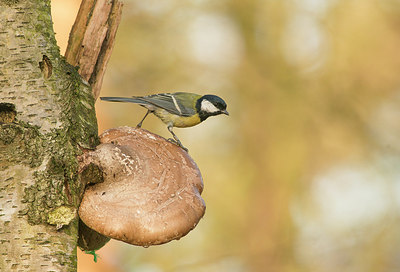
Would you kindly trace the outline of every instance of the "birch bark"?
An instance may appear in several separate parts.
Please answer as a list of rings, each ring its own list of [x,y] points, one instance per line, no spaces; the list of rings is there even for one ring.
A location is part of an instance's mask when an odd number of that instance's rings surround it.
[[[68,64],[59,51],[53,31],[49,0],[0,0],[0,271],[76,271],[76,248],[78,233],[78,217],[76,213],[84,188],[78,175],[78,164],[77,157],[83,148],[94,148],[98,142],[97,123],[94,108],[94,100],[90,86],[83,82],[76,68]]]

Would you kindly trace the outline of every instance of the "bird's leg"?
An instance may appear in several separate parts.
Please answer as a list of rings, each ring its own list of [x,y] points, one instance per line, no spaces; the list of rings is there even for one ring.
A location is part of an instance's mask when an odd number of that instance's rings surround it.
[[[140,122],[141,123],[137,123],[139,124],[135,127],[137,128],[141,128],[143,122],[147,116],[147,115],[153,111],[150,110],[149,109],[143,118]]]
[[[179,146],[187,152],[188,152],[188,149],[183,146],[179,139],[175,134],[172,129],[173,129],[173,126],[172,125],[168,125],[168,127],[167,127],[170,132],[173,136],[174,139],[168,139],[169,141],[174,143],[175,144]]]

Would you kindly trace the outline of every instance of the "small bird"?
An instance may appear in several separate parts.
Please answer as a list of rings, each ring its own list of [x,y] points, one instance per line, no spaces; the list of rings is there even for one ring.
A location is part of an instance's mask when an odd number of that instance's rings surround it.
[[[101,100],[115,102],[129,102],[138,104],[148,109],[148,111],[136,127],[141,127],[144,120],[148,115],[150,113],[152,113],[162,120],[166,125],[175,140],[170,139],[185,150],[187,151],[173,131],[173,127],[177,127],[181,128],[194,126],[209,118],[207,117],[223,114],[229,115],[225,101],[219,97],[214,95],[200,95],[192,93],[182,92],[178,92],[174,93],[164,93],[145,96],[121,97],[100,97]]]

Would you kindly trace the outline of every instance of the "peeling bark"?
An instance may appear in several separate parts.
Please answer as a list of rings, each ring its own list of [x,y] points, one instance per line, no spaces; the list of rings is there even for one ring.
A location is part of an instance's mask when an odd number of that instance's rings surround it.
[[[106,66],[111,55],[117,29],[121,18],[122,8],[122,3],[117,0],[112,1],[104,0],[83,0],[80,7],[77,17],[70,34],[68,45],[65,55],[68,62],[73,65],[79,67],[79,73],[92,87],[93,94],[96,100],[99,95]]]

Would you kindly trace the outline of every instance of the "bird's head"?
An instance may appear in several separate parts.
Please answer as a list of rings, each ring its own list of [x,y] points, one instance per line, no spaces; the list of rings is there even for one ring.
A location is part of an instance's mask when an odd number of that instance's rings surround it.
[[[227,106],[224,100],[217,96],[213,95],[204,95],[197,101],[196,108],[202,122],[210,116],[218,115],[220,114],[224,114],[229,115],[228,111],[226,110]]]

